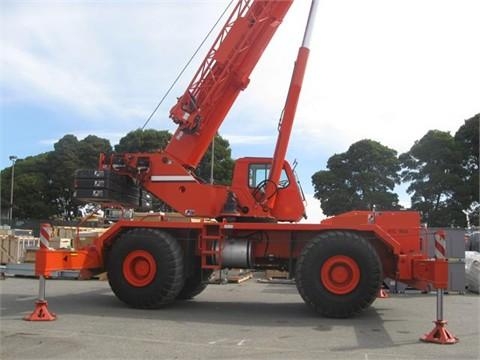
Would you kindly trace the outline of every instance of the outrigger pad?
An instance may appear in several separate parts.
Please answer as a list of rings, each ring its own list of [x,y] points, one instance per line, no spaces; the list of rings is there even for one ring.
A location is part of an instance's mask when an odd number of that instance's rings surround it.
[[[449,332],[446,328],[447,321],[443,320],[433,321],[436,325],[433,330],[429,333],[420,338],[421,341],[434,343],[439,344],[454,344],[460,341],[459,339]]]
[[[29,315],[24,317],[24,320],[29,321],[51,321],[56,320],[56,314],[51,312],[48,310],[47,301],[43,300],[37,300],[35,303],[35,308],[33,312]]]

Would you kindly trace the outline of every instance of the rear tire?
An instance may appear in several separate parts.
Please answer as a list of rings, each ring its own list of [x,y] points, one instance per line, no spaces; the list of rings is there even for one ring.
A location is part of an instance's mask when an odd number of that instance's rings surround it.
[[[194,272],[191,276],[186,279],[183,288],[177,296],[177,300],[188,300],[192,299],[206,289],[208,285],[208,280],[212,274],[212,270],[206,269],[201,269],[200,258],[197,259],[199,260],[195,260],[195,267]]]
[[[119,299],[131,307],[149,309],[158,308],[173,302],[181,290],[184,282],[183,267],[183,255],[182,250],[176,239],[167,233],[156,229],[139,228],[127,231],[118,237],[110,251],[107,263],[108,279],[112,290]]]
[[[306,245],[298,259],[296,271],[296,284],[300,294],[306,303],[318,313],[325,317],[342,318],[350,317],[369,307],[376,298],[383,280],[381,263],[377,253],[372,245],[360,235],[354,232],[338,231],[329,231],[321,234]]]

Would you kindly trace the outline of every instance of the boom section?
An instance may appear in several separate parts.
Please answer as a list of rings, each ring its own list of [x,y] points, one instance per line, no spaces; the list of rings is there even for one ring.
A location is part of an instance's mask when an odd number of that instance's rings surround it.
[[[313,0],[311,6],[303,38],[302,45],[299,50],[295,64],[285,105],[283,115],[279,123],[278,129],[279,133],[273,158],[273,162],[267,185],[266,194],[274,194],[268,198],[268,207],[272,209],[275,205],[277,194],[276,189],[278,185],[286,155],[295,117],[297,107],[300,96],[309,55],[309,50],[311,35],[313,30],[315,17],[318,6],[318,1]]]
[[[239,0],[230,16],[206,56],[185,92],[170,111],[170,118],[179,125],[175,133],[165,151],[186,168],[196,168],[240,92],[248,86],[250,75],[294,0],[273,1],[269,0]]]

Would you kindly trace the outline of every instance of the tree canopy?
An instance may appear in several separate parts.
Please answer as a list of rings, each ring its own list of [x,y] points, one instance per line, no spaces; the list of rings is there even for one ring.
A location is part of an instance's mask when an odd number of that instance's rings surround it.
[[[373,140],[365,139],[352,144],[346,152],[332,155],[328,160],[326,169],[315,172],[312,177],[315,197],[320,200],[323,213],[329,216],[352,210],[371,209],[374,205],[380,210],[398,210],[398,196],[394,191],[395,186],[401,183],[408,184],[407,192],[411,197],[411,209],[421,212],[423,221],[432,226],[466,226],[464,210],[468,210],[476,214],[471,219],[473,223],[478,224],[479,196],[479,135],[480,113],[464,122],[454,135],[440,130],[430,130],[412,145],[409,151],[397,156],[397,152]],[[15,164],[14,195],[14,218],[25,219],[41,219],[54,218],[69,219],[75,215],[77,205],[72,197],[74,171],[81,168],[97,168],[99,153],[111,153],[113,149],[108,140],[91,135],[79,141],[74,135],[67,134],[55,143],[53,151],[17,160]],[[168,131],[146,130],[137,129],[124,136],[115,147],[115,152],[150,152],[165,148],[172,135]],[[234,166],[229,141],[217,135],[214,141],[215,152],[214,161],[214,183],[230,185]],[[12,167],[1,170],[1,182],[2,216],[5,216],[9,207]],[[197,176],[209,182],[212,156],[210,148],[204,156],[195,172]]]
[[[173,135],[167,131],[158,131],[153,129],[149,129],[143,130],[138,128],[137,130],[129,132],[126,136],[120,139],[119,143],[115,147],[115,152],[151,152],[159,150],[164,149],[170,140]]]
[[[479,153],[478,144],[480,115],[478,114],[463,124],[453,137],[450,133],[437,130],[431,130],[415,143],[409,151],[399,156],[403,166],[402,181],[410,183],[407,192],[411,195],[412,209],[422,212],[423,220],[431,226],[464,226],[466,221],[462,210],[466,210],[479,201],[479,188],[478,175]]]
[[[214,160],[213,169],[214,183],[225,185],[229,185],[231,182],[233,174],[234,161],[231,157],[231,151],[229,141],[216,134],[214,141]],[[195,172],[199,178],[210,181],[211,172],[212,154],[212,147],[210,147],[205,154]]]
[[[17,160],[15,164],[14,195],[13,217],[24,219],[37,219],[60,218],[66,220],[72,219],[76,214],[76,205],[72,199],[74,173],[76,169],[88,167],[97,167],[98,157],[101,152],[111,152],[112,149],[108,140],[91,135],[79,141],[74,135],[68,134],[55,143],[53,151]],[[10,189],[12,167],[2,170],[2,203],[10,205],[7,191]]]
[[[166,147],[172,136],[168,131],[159,131],[151,129],[144,130],[139,129],[130,132],[118,142],[120,143],[114,147],[116,152],[152,152]],[[229,141],[217,134],[214,139],[214,167],[213,172],[214,178],[214,182],[218,184],[231,184],[234,162],[231,156],[231,151]],[[206,181],[210,181],[212,156],[212,148],[210,147],[201,160],[195,172],[198,177]]]
[[[454,193],[454,197],[458,202],[462,209],[469,210],[476,210],[472,219],[475,223],[479,224],[479,204],[480,200],[479,193],[479,134],[480,114],[477,115],[465,121],[464,125],[462,125],[456,133],[454,139],[461,153],[462,165],[463,171],[461,175],[462,185],[457,187]]]
[[[314,196],[320,200],[323,213],[329,216],[352,210],[362,210],[371,209],[374,205],[379,209],[398,209],[398,195],[391,191],[400,180],[398,173],[400,167],[395,151],[373,140],[362,140],[351,145],[347,152],[333,155],[328,161],[327,166],[328,170],[322,170],[315,173],[312,177],[312,182],[315,191]]]
[[[13,214],[14,218],[27,219],[49,219],[56,218],[66,220],[70,220],[75,217],[78,204],[73,197],[73,187],[75,170],[83,168],[97,168],[100,153],[111,153],[113,150],[109,140],[90,135],[79,141],[75,135],[67,134],[55,143],[53,151],[22,159],[18,159],[15,164],[14,193],[14,205]],[[129,133],[118,142],[114,149],[118,152],[149,152],[156,151],[165,147],[172,136],[168,131],[159,131],[150,129],[144,130],[139,129]],[[228,141],[217,134],[215,141],[215,152],[214,175],[216,183],[226,184],[230,183],[233,169],[233,162]],[[3,215],[10,206],[10,191],[12,166],[1,171]],[[202,160],[197,170],[197,175],[205,179],[210,179],[211,150],[209,150]]]
[[[166,147],[172,136],[168,131],[159,131],[151,129],[147,130],[138,129],[129,133],[118,142],[120,143],[114,147],[117,152],[152,152]],[[214,182],[218,184],[231,184],[234,162],[231,156],[231,150],[228,140],[224,139],[220,135],[216,135],[214,139],[214,169],[213,167]],[[195,175],[206,182],[210,180],[211,173],[212,151],[211,146],[204,155],[195,171]],[[173,211],[170,207],[158,199],[154,199],[153,204],[154,209],[162,211]]]
[[[442,226],[449,222],[453,204],[453,195],[455,188],[461,185],[460,179],[461,167],[461,155],[456,146],[453,138],[449,133],[436,130],[431,130],[412,146],[411,150],[399,156],[403,167],[402,177],[403,181],[411,183],[406,191],[411,195],[412,209],[420,211],[425,222],[432,226]],[[456,209],[460,216],[463,216],[460,209]]]

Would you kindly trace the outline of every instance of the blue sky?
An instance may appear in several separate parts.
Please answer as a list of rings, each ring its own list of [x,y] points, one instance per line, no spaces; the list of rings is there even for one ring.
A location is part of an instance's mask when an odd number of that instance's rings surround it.
[[[217,0],[176,1],[172,0],[144,1],[2,1],[0,5],[0,136],[0,169],[10,165],[8,156],[13,154],[21,158],[53,150],[53,144],[66,134],[74,134],[80,139],[90,134],[108,138],[114,146],[124,134],[141,126],[228,3]],[[422,0],[386,1],[320,0],[311,47],[311,55],[288,155],[290,161],[297,159],[300,179],[309,198],[313,194],[310,178],[315,171],[325,168],[327,159],[335,153],[345,152],[352,143],[368,137],[400,152],[406,151],[431,128],[454,133],[468,118],[480,112],[480,56],[478,21],[479,0]],[[297,0],[252,75],[249,87],[240,96],[220,130],[220,134],[230,141],[234,156],[270,156],[274,149],[277,122],[282,109],[294,60],[302,36],[309,5],[308,0]],[[197,58],[147,126],[159,130],[175,130],[167,112],[185,88],[203,56]],[[319,218],[318,203],[310,199],[309,214],[312,219]],[[399,188],[402,203],[408,206],[408,196]]]

